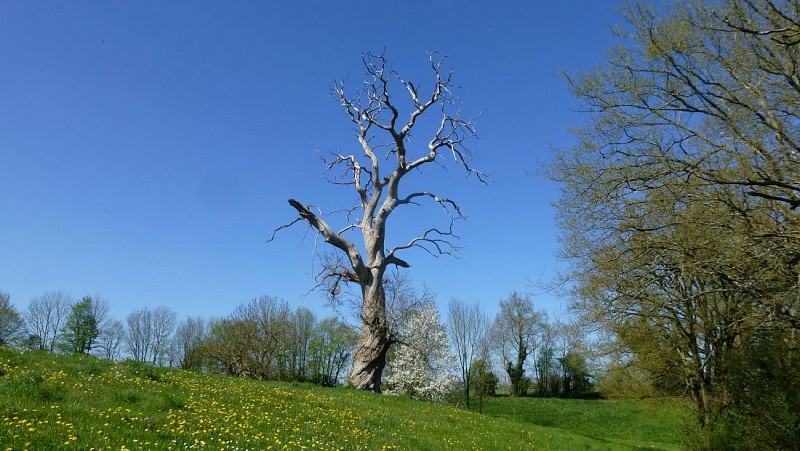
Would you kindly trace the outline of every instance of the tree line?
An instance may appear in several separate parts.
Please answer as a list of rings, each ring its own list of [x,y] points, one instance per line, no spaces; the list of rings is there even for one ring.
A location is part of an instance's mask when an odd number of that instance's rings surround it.
[[[286,302],[267,296],[262,296],[240,306],[226,318],[212,319],[191,316],[179,321],[176,313],[165,307],[146,308],[133,311],[122,321],[111,316],[108,302],[98,296],[85,296],[76,301],[64,292],[54,291],[34,297],[22,311],[16,310],[7,293],[0,292],[0,345],[40,351],[92,355],[112,360],[129,359],[156,365],[201,370],[236,376],[267,379],[308,381],[329,386],[339,383],[355,344],[355,336],[349,326],[334,316],[318,320],[311,310],[301,307],[291,311]]]
[[[55,291],[34,297],[21,312],[12,305],[8,294],[0,293],[0,345],[51,352],[93,355],[112,360],[129,359],[160,366],[168,366],[264,380],[302,381],[335,387],[343,382],[356,345],[357,333],[353,326],[334,315],[320,320],[310,309],[300,307],[292,310],[287,302],[268,296],[262,296],[242,304],[224,318],[212,319],[190,316],[179,321],[175,312],[165,307],[139,309],[128,314],[123,321],[113,318],[107,301],[98,296],[85,296],[76,301],[63,292]],[[462,399],[469,409],[472,398],[495,395],[498,384],[510,385],[510,395],[584,396],[592,390],[593,382],[588,370],[585,348],[572,326],[547,321],[545,313],[536,310],[531,297],[513,293],[499,304],[500,310],[492,323],[479,303],[451,299],[445,316],[440,314],[434,297],[429,291],[416,289],[405,275],[391,278],[389,323],[395,345],[388,351],[385,392],[434,401]]]

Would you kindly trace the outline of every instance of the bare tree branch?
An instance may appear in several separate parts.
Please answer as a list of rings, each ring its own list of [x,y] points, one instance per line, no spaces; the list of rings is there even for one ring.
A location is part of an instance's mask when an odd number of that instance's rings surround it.
[[[323,262],[323,272],[317,276],[317,288],[324,289],[331,296],[338,296],[342,283],[358,283],[363,298],[361,314],[362,329],[349,380],[352,384],[365,389],[378,390],[385,354],[391,341],[386,324],[386,297],[383,278],[388,266],[409,267],[409,263],[395,255],[398,251],[418,246],[433,255],[451,255],[459,249],[450,241],[458,238],[453,232],[453,221],[465,218],[460,207],[454,200],[422,190],[401,197],[401,184],[405,175],[432,162],[446,167],[442,152],[451,153],[455,165],[485,184],[485,176],[470,165],[471,152],[466,143],[477,136],[474,127],[475,117],[461,119],[459,107],[461,101],[454,95],[453,72],[444,72],[443,65],[446,59],[433,52],[428,55],[433,81],[427,89],[403,79],[391,67],[385,55],[368,53],[361,57],[367,80],[352,93],[347,90],[344,82],[336,82],[331,91],[354,128],[361,152],[336,152],[325,163],[325,171],[333,184],[352,187],[358,199],[358,206],[340,211],[345,212],[349,223],[336,232],[321,216],[294,199],[288,201],[300,217],[275,230],[273,234],[298,222],[306,222],[330,244],[341,251],[348,258],[348,265],[340,259],[328,259]],[[449,219],[448,229],[429,227],[422,234],[386,252],[386,223],[398,206],[416,204],[425,197],[439,204]],[[412,131],[425,117],[429,117],[435,130],[434,136],[420,146],[413,146],[410,139]],[[361,231],[363,247],[359,248],[342,234],[356,229]],[[360,209],[362,215],[359,221],[352,221],[349,216]],[[401,94],[408,95],[408,99],[398,98],[395,91],[399,86]]]
[[[280,226],[273,230],[273,232],[269,239],[267,241],[268,243],[273,241],[276,235],[279,231],[290,227],[296,223],[305,221],[303,217],[299,217],[286,224]]]
[[[405,244],[396,246],[391,249],[387,255],[392,258],[396,259],[395,252],[415,247],[420,248],[424,250],[432,256],[445,255],[453,255],[459,248],[455,246],[449,238],[458,238],[452,231],[452,221],[448,231],[444,231],[434,228],[428,229],[420,236],[414,238]]]

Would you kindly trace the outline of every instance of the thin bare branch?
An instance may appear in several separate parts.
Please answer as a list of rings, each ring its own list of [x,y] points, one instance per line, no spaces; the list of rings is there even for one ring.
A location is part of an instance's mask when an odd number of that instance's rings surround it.
[[[424,191],[410,194],[404,198],[397,201],[397,205],[411,204],[420,205],[413,200],[424,196],[425,197],[432,199],[439,204],[447,215],[452,219],[463,218],[463,215],[459,206],[455,201],[447,198],[440,197],[430,192]]]
[[[408,249],[414,247],[423,249],[429,254],[433,256],[448,255],[453,255],[459,248],[452,243],[451,239],[459,237],[452,232],[453,221],[451,223],[448,231],[443,231],[436,228],[427,229],[422,235],[414,238],[405,244],[396,246],[389,251],[388,257],[395,258],[396,252]]]
[[[272,234],[268,240],[266,242],[268,243],[273,241],[276,235],[280,230],[288,228],[298,222],[304,222],[304,218],[295,218],[295,219],[288,223],[280,226],[273,230]]]

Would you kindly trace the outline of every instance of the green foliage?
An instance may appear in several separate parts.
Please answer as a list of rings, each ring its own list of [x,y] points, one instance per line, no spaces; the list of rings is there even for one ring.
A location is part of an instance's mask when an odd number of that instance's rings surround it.
[[[14,345],[21,337],[24,327],[24,323],[21,316],[11,303],[10,297],[7,293],[0,291],[0,347]]]
[[[357,342],[357,334],[345,323],[334,317],[329,317],[321,321],[313,330],[308,348],[308,368],[310,380],[319,385],[332,387],[338,384]]]
[[[496,395],[499,382],[498,378],[492,370],[488,357],[474,361],[469,370],[469,377],[471,381],[470,385],[478,402],[478,411],[482,412],[485,398]],[[466,402],[467,410],[471,409],[474,404]]]
[[[88,354],[94,346],[96,340],[100,334],[99,320],[96,314],[96,308],[94,300],[89,296],[85,296],[79,301],[72,305],[70,313],[64,325],[60,338],[60,345],[65,351],[73,353]]]
[[[609,343],[626,357],[615,362],[617,369],[627,367],[651,382],[655,390],[687,393],[695,403],[702,447],[781,448],[797,437],[797,407],[800,394],[786,379],[797,368],[791,350],[797,349],[796,333],[800,300],[797,295],[800,253],[800,166],[798,160],[800,92],[797,88],[797,63],[800,46],[797,2],[727,0],[723,2],[686,1],[655,8],[632,1],[624,11],[628,24],[621,36],[625,41],[609,54],[607,66],[585,76],[570,78],[573,90],[591,113],[589,123],[578,131],[579,144],[557,156],[551,174],[563,187],[558,205],[564,257],[571,261],[568,290],[584,319],[602,324],[614,339]]]
[[[615,363],[606,368],[605,374],[599,379],[596,385],[596,390],[603,396],[607,398],[655,398],[658,394],[648,378],[648,374],[642,371],[638,367],[629,365],[623,365],[619,363]]]
[[[510,421],[439,405],[339,388],[322,388],[307,384],[292,384],[211,375],[198,372],[156,368],[157,380],[147,376],[146,365],[139,362],[114,363],[87,356],[70,356],[0,349],[0,364],[5,370],[0,383],[0,445],[14,449],[112,449],[151,450],[180,448],[223,449],[315,448],[326,449],[536,449],[549,448],[572,449],[632,449],[631,445],[615,438],[603,438],[609,430],[602,427],[589,433],[567,431],[567,421],[558,428],[537,426],[534,422]],[[639,417],[663,416],[665,412],[644,408]],[[538,401],[530,398],[491,398],[498,401]],[[635,441],[642,446],[659,445],[660,441]],[[623,427],[638,427],[641,423],[622,423]],[[613,407],[598,414],[606,418]],[[550,410],[564,410],[576,403]]]
[[[796,447],[800,431],[800,358],[796,350],[797,339],[793,339],[793,330],[781,331],[768,331],[743,344],[736,352],[737,359],[733,361],[726,375],[725,386],[733,395],[730,406],[711,417],[705,428],[692,428],[686,435],[685,444],[688,449],[710,450],[719,449],[791,449]]]
[[[549,343],[543,343],[539,348],[539,352],[534,364],[534,368],[535,372],[537,389],[539,395],[557,395],[561,390],[559,378],[556,372],[555,352]]]
[[[510,392],[512,396],[526,396],[531,383],[530,379],[524,376],[525,372],[525,369],[523,365],[524,360],[518,360],[516,364],[509,362],[506,363],[506,371],[510,380]]]
[[[291,380],[289,368],[284,363],[291,360],[292,347],[289,340],[292,327],[290,310],[286,301],[281,301],[273,297],[261,296],[241,305],[229,317],[211,324],[210,332],[203,347],[212,371],[235,376],[245,376],[264,380],[271,379]]]
[[[357,335],[347,324],[332,316],[317,322],[310,311],[299,309],[295,313],[290,312],[286,303],[270,297],[261,297],[241,306],[227,318],[202,325],[202,333],[188,333],[186,323],[179,328],[181,346],[184,357],[191,356],[191,366],[184,358],[180,365],[191,367],[201,366],[205,369],[217,373],[233,376],[244,376],[263,380],[310,381],[325,386],[333,386],[339,383],[357,341]]]
[[[563,358],[559,359],[562,367],[562,395],[565,397],[579,397],[589,394],[594,388],[591,380],[591,376],[588,372],[585,357],[574,351],[570,351]]]
[[[473,382],[472,385],[474,387],[475,395],[479,397],[491,396],[495,396],[497,388],[499,382],[498,378],[491,369],[491,365],[485,360],[481,359],[474,362],[470,369],[470,376]]]

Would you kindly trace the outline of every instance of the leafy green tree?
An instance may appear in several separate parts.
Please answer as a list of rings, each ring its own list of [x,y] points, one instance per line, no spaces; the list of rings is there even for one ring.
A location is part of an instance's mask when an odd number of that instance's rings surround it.
[[[798,1],[776,2],[769,0],[729,0],[718,2],[685,1],[658,7],[632,2],[624,12],[628,25],[619,29],[622,42],[610,52],[607,66],[586,75],[568,78],[575,94],[583,101],[591,120],[578,132],[579,144],[560,153],[551,168],[551,176],[563,185],[558,205],[564,257],[571,261],[568,286],[579,311],[613,332],[652,376],[666,385],[678,380],[696,403],[700,425],[707,431],[730,426],[745,429],[725,419],[748,394],[737,389],[731,378],[737,373],[758,375],[765,387],[776,381],[776,371],[756,371],[754,360],[741,355],[747,344],[775,331],[797,330],[800,301],[797,296],[800,267],[800,165],[797,158],[800,147],[800,91],[797,76],[800,28]],[[793,367],[794,353],[775,354],[775,368]],[[773,448],[780,440],[777,428],[772,439],[760,439],[759,447]],[[793,346],[791,333],[782,338],[786,350]]]
[[[475,396],[478,398],[478,403],[479,413],[482,413],[484,398],[496,395],[496,389],[499,382],[498,378],[492,369],[491,364],[488,358],[488,350],[483,357],[474,361],[470,368],[470,372],[471,386],[473,387]]]
[[[546,395],[553,394],[559,387],[555,387],[552,383],[552,376],[556,369],[555,352],[552,346],[549,342],[545,342],[538,348],[537,357],[535,361],[534,368],[536,376],[536,381],[539,395]]]
[[[316,318],[313,312],[307,308],[303,307],[298,307],[291,316],[291,326],[289,332],[289,343],[291,350],[290,371],[292,380],[306,380],[308,376],[308,360],[310,343],[313,337],[313,333],[316,326]]]
[[[32,334],[28,334],[21,342],[21,348],[28,350],[40,350],[44,349],[44,346],[42,340],[38,335]]]
[[[283,365],[290,353],[288,340],[289,331],[292,326],[290,319],[291,313],[287,303],[270,296],[261,296],[241,306],[234,311],[231,318],[238,321],[240,331],[239,338],[244,340],[241,345],[246,356],[242,363],[246,373],[253,377],[261,379],[279,379],[286,376],[287,370]]]
[[[9,294],[4,292],[0,292],[0,346],[9,346],[16,342],[21,336],[24,329],[24,322],[21,316],[11,303]]]
[[[725,381],[729,391],[736,394],[730,407],[721,413],[714,427],[699,435],[708,437],[707,448],[718,449],[793,449],[797,447],[797,438],[800,434],[800,421],[797,416],[800,411],[800,360],[796,356],[799,342],[791,329],[762,331],[738,348],[727,372]]]
[[[98,317],[95,301],[90,296],[86,296],[73,305],[64,325],[60,338],[60,344],[63,350],[73,353],[80,354],[87,354],[93,349],[96,340],[100,334],[100,326],[101,318]]]
[[[569,351],[563,358],[559,359],[562,370],[562,396],[567,397],[575,397],[589,394],[593,387],[591,380],[591,376],[588,372],[586,358],[582,355],[573,351]]]
[[[353,329],[345,323],[334,317],[330,317],[322,320],[314,327],[308,350],[309,359],[308,364],[311,381],[321,386],[334,386],[339,383],[341,377],[345,370],[356,344],[358,336]]]
[[[248,369],[248,362],[250,350],[250,338],[254,335],[252,331],[253,325],[236,318],[229,317],[210,322],[208,337],[204,341],[202,347],[203,359],[207,361],[211,371],[231,376],[251,376]]]

